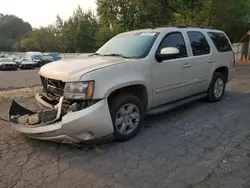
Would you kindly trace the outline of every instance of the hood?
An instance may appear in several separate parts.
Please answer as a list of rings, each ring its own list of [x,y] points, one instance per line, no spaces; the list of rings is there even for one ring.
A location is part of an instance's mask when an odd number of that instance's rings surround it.
[[[120,57],[100,56],[78,56],[80,57],[69,59],[65,59],[53,62],[45,65],[41,67],[39,74],[42,76],[53,79],[60,80],[65,82],[70,81],[79,81],[82,76],[87,73],[95,70],[109,66],[111,66],[129,61],[129,59],[125,59]]]
[[[16,63],[14,62],[0,62],[0,65],[9,64],[16,65]]]

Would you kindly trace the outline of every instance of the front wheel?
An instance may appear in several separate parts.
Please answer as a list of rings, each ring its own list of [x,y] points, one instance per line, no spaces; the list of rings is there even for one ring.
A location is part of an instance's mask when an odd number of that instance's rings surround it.
[[[110,109],[112,119],[114,128],[114,136],[116,141],[126,141],[132,138],[137,135],[140,130],[141,127],[144,119],[144,108],[143,104],[140,99],[139,99],[135,96],[131,94],[119,94],[111,100]]]
[[[221,100],[224,94],[225,90],[226,83],[226,79],[224,75],[223,74],[219,72],[215,72],[212,79],[210,86],[207,92],[208,96],[208,100],[211,102],[217,102]]]

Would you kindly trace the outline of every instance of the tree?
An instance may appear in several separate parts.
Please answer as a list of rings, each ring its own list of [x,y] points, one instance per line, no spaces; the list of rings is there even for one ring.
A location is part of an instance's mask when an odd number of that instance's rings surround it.
[[[250,8],[250,0],[205,0],[201,1],[197,0],[176,0],[173,4],[175,8],[174,14],[174,18],[173,22],[175,25],[182,24],[182,25],[187,24],[201,26],[210,26],[224,31],[228,34],[232,41],[237,42],[242,35],[250,28],[249,22]]]
[[[212,20],[211,25],[212,25],[217,28],[225,31],[229,36],[233,42],[238,42],[242,36],[243,35],[250,29],[250,22],[249,18],[250,14],[250,1],[248,0],[221,0],[217,2],[215,0],[213,1],[212,10]]]
[[[19,40],[24,36],[32,31],[31,25],[27,22],[25,22],[21,19],[13,15],[6,15],[0,14],[0,51],[11,51],[14,43]]]
[[[105,25],[101,25],[98,30],[95,37],[96,43],[96,47],[98,48],[100,47],[113,37],[118,34],[122,32],[123,31],[121,27],[118,25],[112,26],[114,27],[109,27]]]
[[[50,51],[71,52],[93,52],[114,36],[119,33],[130,30],[146,28],[152,28],[166,26],[186,25],[203,26],[210,26],[225,31],[229,36],[232,41],[236,42],[250,29],[250,0],[160,0],[97,0],[97,16],[90,11],[84,12],[79,6],[68,20],[62,20],[59,15],[55,26],[42,27],[31,32],[31,28],[28,23],[21,24],[22,20],[10,15],[5,16],[0,14],[0,49],[11,49],[11,45],[16,50],[29,50]],[[19,28],[17,33],[16,29],[12,30],[9,28]]]
[[[158,1],[152,0],[97,0],[97,12],[100,18],[100,22],[105,25],[110,26],[120,25],[124,31],[141,28],[156,27],[161,26],[165,26],[169,24],[172,18],[172,13],[170,4],[171,0],[156,0]]]
[[[55,28],[53,26],[49,26],[47,27],[42,27],[39,29],[34,29],[30,35],[26,37],[25,37],[21,40],[19,46],[17,42],[15,45],[15,47],[20,49],[23,51],[29,51],[34,50],[46,52],[44,51],[58,51],[58,40],[57,40]]]
[[[95,37],[99,27],[97,20],[93,13],[89,11],[85,12],[84,13],[80,7],[78,7],[78,9],[74,12],[72,18],[71,16],[68,20],[64,22],[64,26],[62,30],[62,35],[61,40],[62,38],[63,45],[66,48],[62,51],[69,52],[92,52],[96,50],[96,44]]]
[[[101,0],[97,0],[97,11],[101,25],[106,25],[107,27],[117,25],[121,26],[122,30],[125,31],[134,29],[178,25],[211,26],[226,31],[233,41],[237,41],[250,27],[249,21],[250,11],[250,0],[173,0]]]

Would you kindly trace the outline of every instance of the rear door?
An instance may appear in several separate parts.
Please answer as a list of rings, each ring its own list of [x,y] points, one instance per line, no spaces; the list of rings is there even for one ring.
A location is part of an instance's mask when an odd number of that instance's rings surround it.
[[[212,58],[212,50],[209,44],[205,34],[201,31],[187,31],[187,34],[190,44],[192,56],[191,58],[193,65],[193,73],[194,83],[192,89],[192,94],[196,94],[207,90],[210,84],[210,77],[214,69],[214,66],[215,62]]]
[[[208,36],[209,36],[212,42],[212,45],[214,45],[215,52],[213,54],[213,58],[216,62],[218,67],[219,66],[226,66],[230,69],[229,70],[233,68],[235,62],[234,61],[234,55],[233,51],[232,46],[228,38],[223,32],[215,31],[210,31],[209,33],[208,31]]]

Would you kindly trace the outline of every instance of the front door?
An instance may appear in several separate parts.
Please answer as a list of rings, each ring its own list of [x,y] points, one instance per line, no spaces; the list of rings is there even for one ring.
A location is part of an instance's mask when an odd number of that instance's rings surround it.
[[[174,47],[179,49],[180,53],[177,57],[165,59],[161,62],[157,62],[156,59],[152,67],[152,76],[154,95],[153,93],[154,99],[154,106],[156,106],[177,100],[186,97],[190,95],[193,82],[193,64],[188,57],[186,45],[184,38],[181,32],[175,32],[171,33],[168,33],[163,39],[160,45],[157,50],[158,54],[162,48],[170,47]]]

